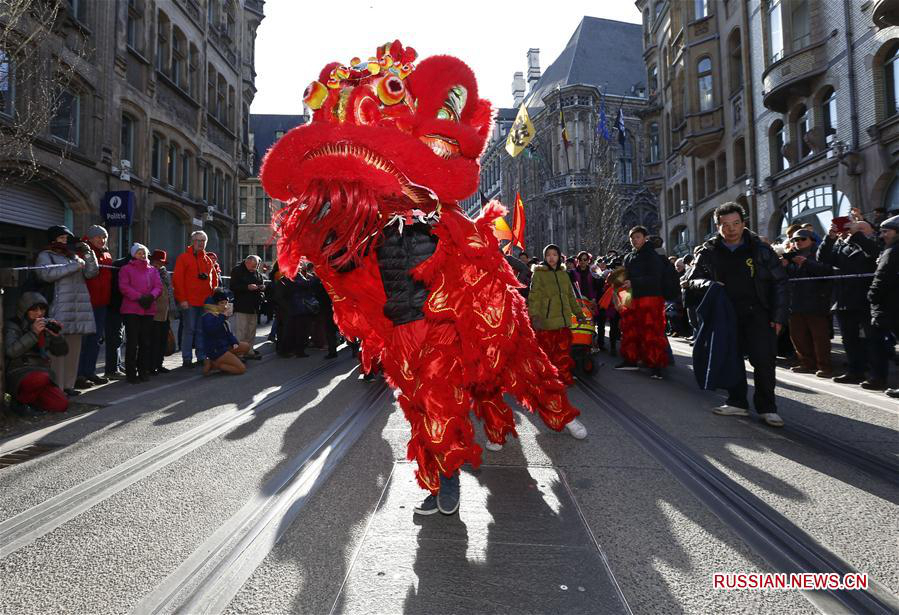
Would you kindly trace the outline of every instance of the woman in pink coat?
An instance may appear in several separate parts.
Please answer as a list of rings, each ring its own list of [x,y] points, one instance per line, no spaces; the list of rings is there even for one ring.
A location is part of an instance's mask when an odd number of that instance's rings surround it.
[[[132,258],[119,272],[119,287],[123,297],[121,311],[125,325],[126,343],[125,364],[127,380],[133,384],[147,380],[151,372],[151,355],[153,320],[156,310],[155,300],[162,292],[161,278],[157,270],[149,264],[147,247],[135,242],[130,251]]]

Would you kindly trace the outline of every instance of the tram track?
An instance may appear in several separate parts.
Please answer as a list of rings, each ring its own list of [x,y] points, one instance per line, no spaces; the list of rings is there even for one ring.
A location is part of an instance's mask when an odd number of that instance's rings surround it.
[[[848,563],[794,524],[783,515],[733,480],[687,446],[665,431],[645,415],[607,389],[595,383],[580,381],[581,389],[590,400],[609,414],[668,471],[778,572],[836,573],[842,575],[858,572]],[[807,591],[803,594],[821,612],[899,613],[899,597],[873,579],[869,579],[869,589],[850,591],[843,590]]]
[[[301,388],[326,373],[351,362],[348,353],[340,360],[323,364],[281,386],[265,389],[245,402],[142,453],[96,476],[82,482],[31,508],[0,522],[0,560],[56,529],[72,519],[132,485],[180,459],[189,453],[289,398]]]
[[[380,411],[387,392],[386,384],[379,380],[353,401],[331,425],[289,462],[250,500],[190,555],[187,559],[140,602],[132,612],[139,614],[176,613],[221,613],[288,529],[305,504],[326,481],[348,451],[365,431],[375,415]]]

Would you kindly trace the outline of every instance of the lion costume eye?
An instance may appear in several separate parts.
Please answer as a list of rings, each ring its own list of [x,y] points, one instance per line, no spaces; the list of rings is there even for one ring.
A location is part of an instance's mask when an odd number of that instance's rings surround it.
[[[304,103],[312,110],[318,110],[324,102],[328,94],[327,89],[320,81],[314,81],[308,85],[304,92],[303,99]]]
[[[467,100],[467,89],[459,84],[451,87],[445,100],[443,105],[439,108],[436,115],[437,119],[451,120],[456,122],[460,121],[461,115]]]
[[[390,74],[378,82],[376,89],[379,98],[384,105],[392,106],[399,103],[404,99],[406,92],[404,83],[398,76],[391,74]]]

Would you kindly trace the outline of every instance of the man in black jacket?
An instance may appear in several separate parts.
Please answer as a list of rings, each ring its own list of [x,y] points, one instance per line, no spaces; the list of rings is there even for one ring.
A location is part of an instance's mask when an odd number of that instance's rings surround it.
[[[871,306],[871,323],[882,342],[891,334],[895,339],[899,339],[899,214],[883,221],[880,227],[880,234],[886,248],[880,255],[874,278],[867,296]],[[879,360],[878,368],[886,380],[889,346],[884,342],[878,355]],[[886,395],[899,399],[899,388],[886,389]]]
[[[119,270],[132,260],[131,254],[127,255],[112,262],[111,292],[104,333],[105,341],[105,359],[104,376],[109,379],[121,379],[126,376],[122,371],[122,362],[119,357],[119,352],[124,340],[124,324],[120,311],[123,297],[120,290],[118,282]]]
[[[884,386],[873,373],[868,381],[864,375],[875,362],[878,351],[874,328],[872,326],[867,294],[871,281],[870,276],[837,280],[834,286],[832,310],[836,315],[849,365],[848,373],[833,378],[836,383],[862,384],[864,388],[883,390]],[[827,236],[818,249],[818,261],[836,268],[836,273],[842,275],[869,274],[874,273],[878,249],[875,233],[869,223],[861,221],[849,225],[844,233],[840,233],[836,225],[832,225]],[[860,334],[860,330],[864,332],[864,340]]]
[[[634,250],[623,258],[628,277],[624,284],[632,293],[631,307],[621,312],[621,354],[623,361],[614,369],[625,370],[636,370],[639,360],[651,369],[651,378],[662,379],[662,369],[669,364],[668,343],[665,334],[665,299],[666,277],[673,276],[673,267],[667,259],[656,252],[656,246],[647,239],[648,233],[644,227],[638,226],[630,229],[629,236]]]
[[[831,285],[830,280],[808,280],[807,278],[832,275],[832,267],[818,262],[815,253],[814,234],[805,228],[794,232],[790,239],[792,246],[784,255],[788,274],[791,279],[790,294],[789,334],[801,364],[790,369],[797,373],[812,373],[821,378],[832,378],[831,345],[831,327],[832,317],[830,313]]]
[[[714,219],[719,235],[703,244],[697,251],[694,266],[682,284],[690,292],[701,296],[711,284],[721,284],[732,303],[736,314],[738,352],[742,356],[747,355],[754,369],[754,409],[768,425],[782,427],[783,421],[777,413],[775,397],[775,364],[777,337],[788,318],[788,303],[787,274],[776,253],[755,234],[745,228],[745,212],[741,206],[733,202],[721,204],[714,212]],[[728,389],[729,396],[725,404],[714,409],[715,414],[727,416],[748,416],[748,389],[744,367],[741,383]]]
[[[261,259],[256,255],[249,255],[244,261],[233,268],[230,275],[230,289],[234,295],[234,301],[235,335],[240,342],[248,343],[251,349],[246,358],[261,359],[261,354],[252,347],[256,336],[257,314],[264,292],[264,280],[258,269]]]

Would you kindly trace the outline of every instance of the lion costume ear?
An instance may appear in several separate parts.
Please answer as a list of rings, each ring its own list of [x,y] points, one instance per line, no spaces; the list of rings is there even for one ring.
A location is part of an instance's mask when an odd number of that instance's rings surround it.
[[[471,122],[472,127],[477,131],[478,135],[485,139],[492,128],[494,116],[494,110],[489,100],[485,99],[479,99],[472,115]]]

